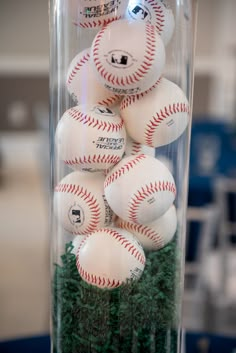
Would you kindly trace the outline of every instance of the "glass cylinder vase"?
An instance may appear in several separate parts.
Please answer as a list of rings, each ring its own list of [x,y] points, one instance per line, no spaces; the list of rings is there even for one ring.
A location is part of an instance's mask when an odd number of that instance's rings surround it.
[[[50,0],[50,134],[51,156],[51,235],[52,300],[51,313],[51,352],[58,353],[179,353],[181,348],[181,307],[184,272],[186,215],[188,180],[189,151],[191,128],[193,77],[194,39],[197,5],[195,0]]]

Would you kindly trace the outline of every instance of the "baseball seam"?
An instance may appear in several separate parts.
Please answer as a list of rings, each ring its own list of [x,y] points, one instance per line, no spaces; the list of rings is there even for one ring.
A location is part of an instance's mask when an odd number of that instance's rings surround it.
[[[88,64],[90,59],[90,53],[88,52],[86,53],[80,57],[73,68],[71,68],[71,69],[67,76],[67,85],[69,92],[75,94],[70,87],[77,74],[78,74],[81,69],[83,69],[84,65]],[[120,98],[120,96],[115,94],[96,102],[100,105],[110,106],[116,103]]]
[[[135,141],[132,141],[131,144],[131,154],[136,154],[141,153],[142,146],[143,145]]]
[[[106,179],[105,180],[104,186],[105,188],[108,186],[135,166],[141,161],[146,158],[146,155],[142,154],[140,154],[136,156],[135,155],[133,159],[129,161],[117,170],[112,172],[112,174],[108,175]]]
[[[80,230],[79,233],[76,232],[72,234],[79,234],[83,235],[91,232],[96,230],[99,224],[100,219],[101,215],[101,210],[99,204],[96,199],[91,193],[87,191],[87,189],[81,186],[73,184],[58,184],[55,188],[55,192],[66,193],[70,193],[81,198],[85,203],[88,207],[91,214],[89,224],[84,230]]]
[[[179,113],[185,113],[189,114],[190,110],[189,109],[189,105],[185,103],[177,102],[164,107],[152,117],[147,125],[144,133],[145,137],[145,144],[151,147],[154,147],[153,142],[153,138],[158,126],[160,126],[165,119],[170,117],[171,115]]]
[[[71,108],[68,112],[69,116],[73,119],[83,124],[86,124],[90,127],[96,128],[99,130],[110,132],[116,132],[120,131],[123,127],[124,126],[124,122],[121,118],[118,123],[110,122],[107,120],[103,121],[90,116],[80,111],[75,108]]]
[[[120,156],[108,155],[102,155],[98,154],[100,155],[91,155],[85,156],[67,160],[63,160],[64,163],[70,166],[81,165],[81,166],[89,164],[93,164],[98,163],[103,164],[109,164],[109,166],[117,164],[120,160],[121,158]]]
[[[96,22],[95,20],[87,22],[78,22],[74,21],[73,24],[82,28],[91,28],[105,26],[110,23],[117,20],[121,19],[122,16],[121,15],[119,16],[115,16],[111,18],[102,20],[99,20],[99,18]]]
[[[159,34],[161,34],[163,30],[163,28],[165,24],[165,17],[164,13],[163,8],[160,4],[159,6],[156,1],[152,0],[145,0],[145,4],[151,6],[150,12],[152,13],[154,12],[156,20],[155,26]]]
[[[120,100],[120,96],[118,95],[114,95],[109,97],[108,97],[105,99],[98,101],[99,106],[100,105],[111,106],[118,102]]]
[[[130,95],[125,97],[121,102],[120,107],[120,111],[124,110],[124,109],[129,107],[132,103],[134,103],[139,100],[145,96],[155,88],[156,88],[161,81],[162,77],[157,80],[157,81],[152,87],[145,91],[136,95]]]
[[[163,244],[163,239],[160,234],[159,234],[155,231],[151,229],[147,226],[140,224],[128,222],[122,221],[124,220],[119,219],[117,223],[118,226],[123,229],[126,229],[127,231],[139,233],[147,238],[152,241],[153,245],[157,248],[162,247],[164,243]]]
[[[91,274],[84,270],[79,261],[79,252],[84,243],[92,234],[89,234],[88,236],[83,239],[77,251],[77,255],[76,264],[78,271],[83,279],[88,282],[92,284],[102,286],[102,287],[106,286],[110,288],[114,288],[119,287],[121,283],[120,281],[107,279],[104,277],[98,276]]]
[[[139,219],[138,218],[138,213],[140,205],[149,197],[158,192],[163,191],[167,191],[173,193],[175,198],[176,192],[176,188],[174,183],[169,181],[166,181],[162,180],[164,181],[159,181],[151,182],[147,185],[143,186],[138,190],[136,192],[133,196],[130,201],[128,212],[128,217],[131,222],[138,223]]]
[[[77,252],[77,257],[76,264],[81,277],[88,281],[90,283],[96,285],[105,286],[109,288],[115,288],[119,286],[122,282],[123,281],[112,279],[107,278],[100,276],[90,274],[84,269],[80,263],[79,258],[79,252],[83,244],[88,238],[87,236],[81,243]],[[139,250],[135,248],[133,244],[131,243],[126,239],[121,234],[114,230],[110,229],[102,228],[97,232],[101,232],[106,233],[110,235],[116,240],[121,243],[122,246],[127,249],[128,252],[139,262],[143,265],[145,265],[145,257]],[[93,235],[91,234],[90,233],[89,237]]]
[[[147,0],[147,1],[151,6],[154,11],[156,19],[156,21],[157,21],[155,26],[159,34],[161,34],[163,30],[165,23],[165,18],[162,6],[161,5],[157,5],[156,1],[152,0]]]
[[[91,274],[84,270],[80,264],[77,264],[77,267],[80,274],[83,279],[90,284],[98,285],[99,286],[111,288],[115,288],[120,286],[121,282],[117,280],[111,280],[104,277],[98,276]]]
[[[145,50],[144,59],[139,68],[132,74],[120,77],[106,70],[101,61],[99,55],[99,48],[100,42],[107,28],[106,26],[100,31],[95,39],[94,44],[92,49],[93,53],[93,58],[95,66],[97,70],[103,78],[103,79],[111,84],[121,86],[123,87],[129,85],[135,84],[141,80],[148,72],[152,66],[155,58],[156,44],[155,31],[155,27],[149,24],[145,24],[146,32],[146,46]]]
[[[67,79],[67,85],[69,85],[71,84],[73,80],[76,75],[85,64],[89,61],[90,57],[89,51],[88,53],[84,54],[83,56],[79,58],[75,65],[68,74]]]

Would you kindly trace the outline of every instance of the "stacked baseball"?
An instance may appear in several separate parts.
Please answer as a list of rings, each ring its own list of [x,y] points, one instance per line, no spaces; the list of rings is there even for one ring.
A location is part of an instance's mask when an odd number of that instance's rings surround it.
[[[54,211],[60,225],[68,232],[74,235],[74,249],[78,271],[83,280],[100,288],[115,288],[128,281],[139,279],[145,267],[145,251],[157,251],[171,241],[177,229],[177,217],[174,203],[177,191],[172,173],[163,162],[155,157],[155,148],[167,145],[178,139],[187,128],[189,117],[189,105],[186,97],[181,88],[163,76],[165,61],[165,48],[173,35],[175,23],[172,11],[163,0],[115,0],[89,0],[71,0],[71,17],[74,24],[86,31],[98,28],[90,48],[83,49],[70,63],[65,84],[76,105],[64,112],[57,126],[55,137],[57,157],[72,170],[55,186],[54,199]]]

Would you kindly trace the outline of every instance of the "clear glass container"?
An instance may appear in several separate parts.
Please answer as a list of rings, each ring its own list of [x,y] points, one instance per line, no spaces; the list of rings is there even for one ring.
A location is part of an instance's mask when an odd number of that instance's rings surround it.
[[[50,0],[50,34],[51,38],[50,73],[50,134],[51,156],[51,198],[52,202],[51,225],[52,240],[51,244],[52,290],[51,324],[52,352],[59,353],[178,353],[181,348],[181,308],[184,272],[186,212],[188,185],[189,144],[191,132],[194,42],[197,3],[193,0]]]

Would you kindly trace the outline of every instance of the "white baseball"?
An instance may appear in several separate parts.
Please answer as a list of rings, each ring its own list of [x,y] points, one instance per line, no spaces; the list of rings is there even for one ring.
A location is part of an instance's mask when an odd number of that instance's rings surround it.
[[[56,131],[55,140],[58,156],[67,165],[73,169],[77,170],[92,171],[96,171],[107,170],[118,162],[122,157],[124,152],[126,140],[126,132],[123,120],[109,108],[101,106],[80,105],[67,110],[59,122]]]
[[[127,136],[125,151],[125,156],[128,156],[138,154],[146,154],[150,156],[155,157],[155,149],[151,147],[141,144],[135,141],[128,135]]]
[[[120,20],[111,23],[100,30],[94,39],[91,49],[91,58],[95,71],[103,85],[115,93],[122,95],[136,94],[147,90],[154,85],[161,75],[165,64],[165,48],[161,39],[154,26],[143,22],[135,21],[131,22],[127,20]]]
[[[160,154],[157,153],[156,158],[157,156],[158,160],[162,162],[169,170],[172,174],[174,173],[174,169],[173,160],[172,160],[164,155]]]
[[[66,84],[68,91],[72,97],[74,101],[78,104],[97,104],[107,106],[113,106],[120,100],[120,96],[115,94],[104,87],[98,80],[90,64],[90,48],[84,50],[75,56],[70,65],[67,74]]]
[[[182,89],[174,83],[164,78],[163,77],[154,88],[143,94],[125,97],[122,101],[120,107],[120,114],[124,120],[127,131],[132,138],[136,141],[151,147],[157,147],[169,144],[179,138],[186,128],[188,124],[190,110],[188,101]]]
[[[114,228],[103,228],[86,236],[79,248],[77,254],[77,267],[82,279],[88,283],[101,288],[107,288],[111,289],[116,288],[130,280],[135,280],[139,279],[144,269],[146,259],[144,252],[140,244],[133,235],[125,230]]]
[[[73,239],[72,244],[73,248],[71,252],[72,253],[75,255],[77,255],[77,252],[80,245],[85,236],[86,235],[78,235]]]
[[[128,0],[98,0],[100,1],[94,0],[69,0],[70,10],[70,15],[73,23],[78,26],[82,28],[94,28],[103,26],[115,20],[121,19],[124,15],[128,4]]]
[[[126,18],[133,20],[137,20],[154,25],[157,31],[160,35],[162,39],[164,44],[167,45],[172,37],[174,31],[175,25],[175,21],[172,9],[169,6],[166,1],[160,0],[130,0],[126,13]]]
[[[163,215],[172,204],[175,198],[176,192],[175,183],[173,177],[165,165],[153,157],[142,154],[139,154],[123,158],[111,171],[106,177],[104,186],[105,188],[105,195],[108,203],[116,215],[126,221],[143,224],[151,222]]]
[[[96,230],[102,227],[110,225],[113,219],[113,213],[108,204],[104,195],[104,182],[105,178],[103,173],[88,173],[76,171],[67,175],[59,182],[54,191],[54,211],[56,218],[62,227],[71,234],[78,235],[78,234],[83,235]]]
[[[140,224],[124,221],[119,218],[116,222],[116,226],[117,226],[130,232],[139,240],[141,244],[144,249],[154,251],[160,249],[166,245],[172,240],[177,228],[177,220],[176,209],[173,204],[162,216],[153,222],[146,224]]]

